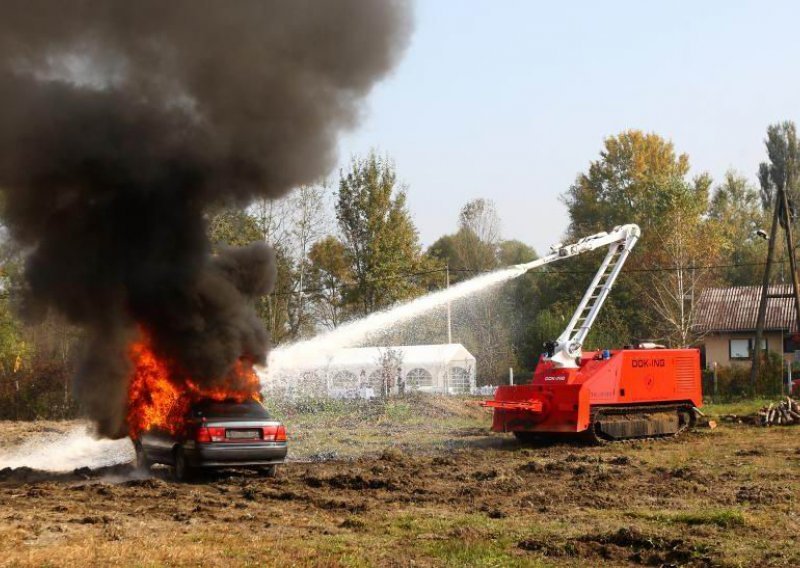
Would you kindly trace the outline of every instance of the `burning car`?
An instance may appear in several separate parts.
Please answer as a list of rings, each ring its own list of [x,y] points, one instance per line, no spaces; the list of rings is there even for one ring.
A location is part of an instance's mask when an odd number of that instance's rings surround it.
[[[276,475],[277,466],[285,461],[288,446],[285,427],[279,421],[272,419],[264,407],[255,400],[238,401],[234,400],[217,401],[213,400],[204,400],[190,405],[181,428],[177,430],[155,427],[142,431],[134,441],[137,463],[140,468],[146,468],[155,463],[173,466],[176,478],[180,480],[187,480],[201,468],[239,467],[258,468],[271,477]]]

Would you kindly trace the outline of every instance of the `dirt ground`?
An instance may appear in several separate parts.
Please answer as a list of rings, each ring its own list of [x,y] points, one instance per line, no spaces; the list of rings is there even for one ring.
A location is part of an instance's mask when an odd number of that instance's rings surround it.
[[[225,471],[188,484],[171,481],[168,469],[156,467],[146,476],[125,465],[53,475],[25,469],[0,470],[0,566],[173,565],[202,566],[721,566],[800,566],[800,427],[762,428],[726,423],[714,430],[698,430],[675,439],[617,444],[600,447],[572,444],[521,446],[509,436],[488,433],[489,415],[469,401],[458,400],[434,403],[400,402],[371,416],[322,411],[285,417],[294,441],[293,458],[273,480],[248,471]],[[0,447],[21,442],[36,429],[65,429],[64,423],[0,423]]]

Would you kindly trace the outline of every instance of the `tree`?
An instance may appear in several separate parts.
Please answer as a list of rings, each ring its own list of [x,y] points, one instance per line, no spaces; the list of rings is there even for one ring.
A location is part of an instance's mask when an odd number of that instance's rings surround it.
[[[497,384],[505,381],[509,367],[518,366],[517,355],[523,352],[522,346],[528,317],[532,317],[528,307],[538,305],[534,298],[536,288],[533,275],[527,275],[504,286],[495,287],[452,305],[454,340],[464,344],[476,357],[478,378],[482,383]],[[476,272],[489,271],[502,266],[526,262],[536,258],[535,250],[518,241],[502,241],[500,233],[501,221],[491,200],[476,199],[463,206],[459,214],[459,228],[455,234],[442,236],[430,246],[426,254],[433,264],[439,266],[447,265],[452,269],[452,282],[473,278]]]
[[[211,215],[208,224],[208,235],[213,247],[217,249],[220,245],[235,246],[243,246],[262,239],[262,234],[255,219],[246,210],[238,208],[224,208]]]
[[[464,205],[459,214],[459,230],[453,237],[453,246],[457,261],[458,268],[473,271],[486,271],[497,267],[501,223],[494,204],[491,200],[480,198],[471,201]]]
[[[239,214],[246,218],[246,236],[251,240],[264,240],[275,250],[278,272],[278,278],[273,292],[260,302],[260,311],[275,343],[295,339],[304,335],[312,334],[315,330],[313,307],[309,305],[307,292],[310,264],[308,255],[314,243],[330,231],[327,188],[324,183],[319,185],[301,186],[287,196],[278,200],[264,199],[258,200]]]
[[[328,236],[314,243],[309,253],[309,284],[313,290],[310,295],[314,310],[315,318],[318,323],[329,329],[337,328],[345,317],[346,301],[346,290],[352,283],[350,268],[351,264],[346,248],[338,238],[332,236]]]
[[[696,308],[700,293],[716,275],[702,268],[705,263],[714,263],[720,250],[720,235],[714,232],[712,225],[703,220],[706,207],[705,200],[698,198],[691,186],[679,179],[673,179],[673,185],[667,193],[672,195],[671,203],[662,212],[662,221],[651,228],[659,245],[645,251],[649,265],[665,269],[644,274],[644,297],[652,308],[654,317],[653,329],[673,347],[689,347],[699,338],[695,328]]]
[[[672,143],[657,135],[631,130],[606,139],[599,159],[590,163],[588,172],[579,176],[563,198],[570,215],[569,239],[575,239],[625,223],[638,223],[644,233],[629,262],[627,274],[622,275],[595,327],[617,328],[620,335],[614,343],[626,343],[632,338],[656,338],[684,343],[689,340],[690,312],[684,304],[707,280],[707,273],[696,270],[700,260],[713,261],[714,246],[707,239],[715,235],[707,229],[705,216],[711,179],[706,173],[688,181],[689,161],[687,154],[676,154]],[[558,284],[551,289],[555,296],[546,303],[556,304],[570,297],[576,304],[597,264],[599,253],[571,260],[562,268],[588,276],[558,278]],[[703,281],[689,282],[696,277],[702,277]]]
[[[314,243],[327,233],[328,225],[327,211],[325,197],[326,186],[301,186],[290,196],[291,227],[289,231],[291,235],[291,244],[294,249],[293,261],[296,276],[294,289],[295,295],[291,304],[290,333],[293,337],[313,332],[313,319],[306,302],[306,293],[305,289],[308,283],[309,253]]]
[[[500,266],[508,266],[530,262],[538,258],[536,251],[528,245],[518,240],[505,240],[500,242],[498,249],[498,259]]]
[[[760,265],[765,249],[765,241],[755,235],[756,230],[765,228],[769,220],[764,213],[758,191],[744,177],[732,170],[727,172],[721,184],[714,189],[709,206],[708,219],[714,233],[719,236],[720,252],[720,264],[727,266],[719,272],[720,279],[727,284],[733,286],[758,284],[762,270]]]
[[[385,158],[380,158],[373,152],[365,160],[354,156],[349,172],[341,174],[336,210],[337,219],[352,268],[354,284],[347,299],[362,314],[367,314],[413,296],[420,292],[420,288],[409,279],[408,275],[416,271],[421,261],[417,232],[406,206],[406,192],[397,186],[397,177],[393,163]]]
[[[777,233],[778,225],[782,226],[785,239],[785,250],[790,264],[789,271],[791,278],[795,309],[798,325],[800,325],[800,283],[798,277],[796,258],[796,237],[792,234],[796,229],[796,219],[797,187],[800,182],[800,158],[795,126],[791,121],[769,126],[766,143],[769,161],[760,164],[759,176],[765,208],[771,207],[773,214],[766,263],[762,278],[762,288],[756,328],[755,344],[760,345],[763,335],[768,299],[767,293],[771,280],[771,272],[777,245],[779,241]],[[758,383],[761,354],[757,348],[753,354],[753,363],[751,369],[751,388],[755,389]]]
[[[787,121],[782,123],[768,126],[766,142],[769,162],[761,162],[759,169],[759,180],[761,188],[761,196],[764,209],[772,211],[777,188],[785,188],[790,204],[790,217],[796,221],[796,213],[795,208],[800,196],[800,148],[798,144],[795,123]]]
[[[562,199],[567,206],[570,219],[570,237],[580,237],[626,223],[638,223],[646,234],[650,226],[659,221],[659,207],[663,202],[663,191],[676,179],[684,179],[689,171],[689,160],[686,154],[676,155],[673,144],[654,133],[646,133],[636,130],[627,130],[616,136],[606,138],[598,160],[591,162],[587,173],[579,175]],[[698,189],[707,188],[708,178],[702,178],[697,181]]]

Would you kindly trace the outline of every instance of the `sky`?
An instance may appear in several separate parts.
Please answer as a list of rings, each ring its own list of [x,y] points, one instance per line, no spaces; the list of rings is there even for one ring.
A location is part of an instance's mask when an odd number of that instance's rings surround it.
[[[693,175],[708,171],[716,181],[732,168],[756,182],[757,165],[766,158],[763,141],[769,123],[799,119],[800,77],[798,66],[800,39],[793,26],[800,18],[799,2],[713,1],[642,2],[609,0],[601,2],[510,0],[417,0],[415,12],[416,27],[408,50],[394,73],[373,91],[359,127],[340,141],[340,164],[346,165],[353,154],[363,155],[373,148],[395,160],[399,178],[406,184],[410,209],[425,247],[456,228],[458,211],[469,200],[480,197],[494,199],[501,219],[504,238],[521,240],[542,252],[560,239],[568,225],[567,212],[559,197],[599,154],[604,138],[632,128],[656,133],[672,141],[677,151],[689,155]]]

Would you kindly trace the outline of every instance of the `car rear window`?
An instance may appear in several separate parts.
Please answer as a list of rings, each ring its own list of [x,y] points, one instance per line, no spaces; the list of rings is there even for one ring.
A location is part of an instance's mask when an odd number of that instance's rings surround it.
[[[204,401],[196,404],[192,407],[192,415],[196,417],[217,418],[238,418],[269,419],[270,415],[260,403],[253,401],[243,403],[227,402]]]

